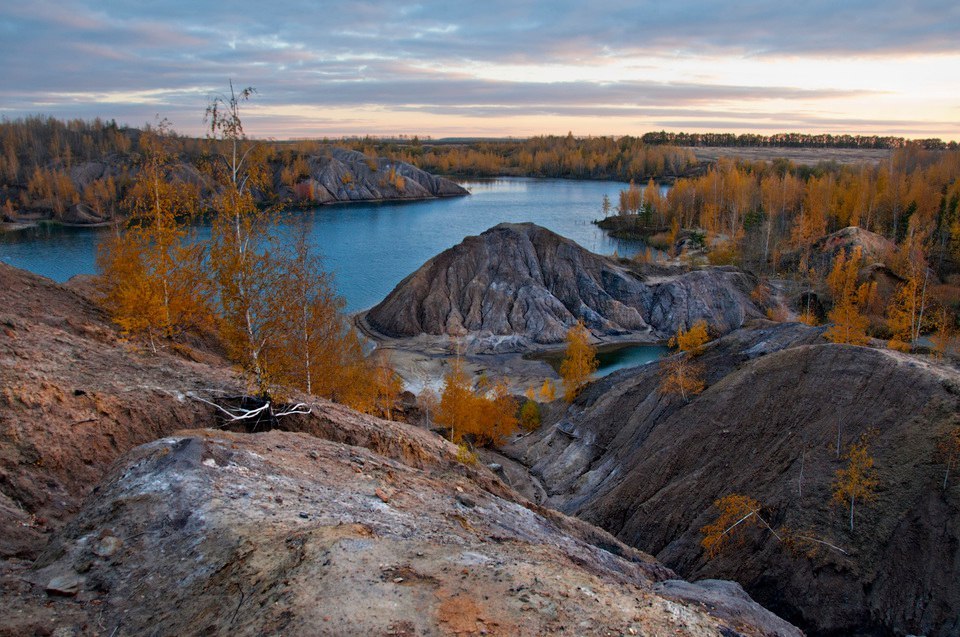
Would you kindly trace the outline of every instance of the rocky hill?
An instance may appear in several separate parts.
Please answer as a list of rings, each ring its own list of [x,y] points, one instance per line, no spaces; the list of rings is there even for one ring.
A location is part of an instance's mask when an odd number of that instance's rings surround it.
[[[757,284],[753,277],[733,268],[713,268],[691,271],[676,269],[645,273],[588,251],[572,241],[534,224],[501,224],[434,257],[399,284],[384,300],[365,315],[367,324],[386,337],[413,337],[421,334],[471,336],[499,351],[520,350],[534,346],[562,342],[569,328],[580,318],[597,337],[631,336],[637,338],[662,339],[702,318],[722,334],[761,314],[749,295]]]
[[[943,636],[960,634],[960,587],[955,579],[960,558],[960,481],[953,479],[943,491],[945,465],[935,449],[948,430],[960,424],[960,371],[926,359],[885,350],[825,343],[818,328],[762,322],[734,332],[710,345],[701,359],[707,371],[707,390],[688,401],[658,393],[659,373],[657,365],[622,371],[591,385],[561,416],[515,444],[510,453],[528,463],[549,494],[548,504],[605,528],[625,542],[652,554],[687,578],[719,577],[735,579],[762,603],[814,634],[921,634]],[[748,532],[743,545],[708,561],[700,544],[702,527],[717,518],[714,500],[734,492],[758,499],[772,527],[826,543],[802,539],[788,547],[762,527]],[[854,533],[847,528],[847,509],[830,503],[836,471],[846,464],[836,453],[866,434],[879,482],[876,501],[857,508]]]
[[[299,205],[313,205],[365,201],[410,200],[467,195],[467,191],[451,180],[428,173],[408,163],[380,158],[369,158],[360,152],[334,147],[324,154],[307,156],[304,160],[305,169],[291,181],[282,174],[291,167],[278,160],[267,162],[267,169],[272,176],[269,185],[254,191],[255,197],[260,204],[284,203]],[[8,215],[0,220],[12,223],[50,219],[73,225],[87,225],[104,223],[110,220],[119,208],[114,201],[96,208],[85,202],[69,204],[60,212],[56,214],[53,200],[35,200],[22,212]],[[129,183],[136,175],[138,168],[130,156],[110,155],[99,160],[76,163],[66,172],[76,192],[83,193],[93,184],[108,180],[120,184]],[[186,158],[181,158],[170,171],[170,179],[195,189],[201,198],[201,207],[211,206],[218,187],[211,177]]]
[[[850,226],[822,237],[813,243],[807,254],[808,262],[807,267],[812,267],[823,275],[829,271],[835,258],[841,251],[848,255],[859,246],[866,265],[881,263],[888,259],[894,252],[896,248],[894,243],[882,236],[856,226]],[[781,256],[780,267],[786,270],[796,270],[804,254],[802,251],[792,251]]]
[[[369,417],[327,402],[312,402],[312,414],[283,420],[284,431],[236,433],[212,429],[176,430],[216,425],[213,408],[192,398],[236,393],[241,389],[215,351],[187,347],[155,355],[122,340],[95,307],[74,290],[0,264],[0,542],[0,635],[199,635],[491,634],[800,635],[799,631],[753,602],[735,583],[710,581],[689,584],[645,554],[628,547],[598,528],[526,501],[484,466],[461,463],[455,446],[424,429]]]

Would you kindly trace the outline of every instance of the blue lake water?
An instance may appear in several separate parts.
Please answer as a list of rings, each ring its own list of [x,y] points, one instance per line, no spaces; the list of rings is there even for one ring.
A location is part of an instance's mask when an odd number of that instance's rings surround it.
[[[670,349],[664,345],[626,345],[602,348],[597,354],[597,358],[599,365],[594,377],[602,377],[625,368],[643,365],[660,359],[670,353]],[[562,352],[543,355],[533,357],[545,360],[558,373],[564,356]]]
[[[630,256],[643,246],[639,243],[611,238],[590,222],[602,217],[601,204],[604,193],[614,201],[625,183],[613,182],[507,178],[462,182],[472,195],[465,197],[402,203],[346,204],[285,213],[280,231],[288,231],[305,221],[313,249],[323,255],[326,267],[335,273],[337,287],[350,312],[370,307],[384,298],[398,282],[436,254],[501,222],[534,222],[571,239],[593,252]],[[62,282],[76,274],[94,274],[96,245],[110,229],[78,229],[46,225],[37,228],[0,235],[0,260]],[[201,238],[208,234],[208,228],[199,228]]]

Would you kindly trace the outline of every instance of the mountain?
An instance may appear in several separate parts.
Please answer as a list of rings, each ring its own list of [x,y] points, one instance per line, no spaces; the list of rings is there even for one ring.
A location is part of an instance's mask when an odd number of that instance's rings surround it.
[[[740,326],[747,319],[762,316],[749,294],[757,284],[755,278],[734,268],[707,268],[699,270],[650,268],[646,271],[590,252],[573,242],[535,224],[504,224],[472,237],[434,257],[398,284],[385,300],[366,313],[366,323],[384,336],[396,338],[430,335],[471,336],[499,351],[518,350],[562,342],[569,327],[581,319],[596,337],[625,337],[662,339],[702,318],[717,332],[724,333]]]
[[[602,527],[630,545],[652,554],[686,578],[733,578],[761,603],[813,634],[921,634],[944,637],[960,633],[960,587],[955,579],[960,558],[960,481],[953,479],[942,489],[946,464],[936,446],[960,421],[960,372],[949,364],[887,350],[826,343],[819,328],[760,321],[712,342],[700,359],[706,370],[707,389],[689,400],[658,393],[660,374],[657,364],[621,371],[590,385],[571,406],[532,435],[520,439],[508,452],[528,464],[549,495],[546,504]],[[735,492],[758,500],[770,525],[791,542],[781,542],[762,526],[745,533],[744,543],[710,561],[700,545],[701,528],[718,517],[713,501]],[[876,501],[857,504],[854,532],[848,529],[848,508],[832,503],[832,488],[847,448],[863,438],[874,461],[878,483]]]

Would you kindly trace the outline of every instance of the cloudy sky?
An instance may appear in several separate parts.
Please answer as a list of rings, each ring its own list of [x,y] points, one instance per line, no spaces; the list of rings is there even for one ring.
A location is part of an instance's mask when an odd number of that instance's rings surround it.
[[[279,138],[351,135],[520,136],[543,133],[640,134],[650,130],[756,132],[843,132],[960,139],[960,1],[809,0],[805,2],[676,0],[670,2],[566,1],[405,2],[246,0],[216,3],[204,1],[23,0],[0,3],[0,115],[9,118],[39,113],[63,117],[103,117],[138,125],[163,115],[181,132],[200,134],[205,103],[232,79],[237,86],[254,86],[259,92],[244,113],[249,134]]]

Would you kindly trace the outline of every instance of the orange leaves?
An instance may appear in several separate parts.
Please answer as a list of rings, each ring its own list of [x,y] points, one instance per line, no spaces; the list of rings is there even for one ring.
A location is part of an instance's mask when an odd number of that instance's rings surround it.
[[[158,133],[144,132],[141,141],[145,156],[137,178],[124,203],[133,216],[133,224],[101,244],[97,261],[102,276],[100,281],[101,301],[118,325],[127,333],[147,336],[153,345],[158,338],[175,338],[185,330],[207,324],[211,313],[209,288],[205,271],[203,247],[190,241],[187,219],[182,216],[195,208],[194,192],[187,188],[179,188],[169,181],[168,156],[163,149],[165,129],[161,127]]]
[[[730,494],[715,501],[714,506],[720,511],[717,519],[712,523],[700,528],[704,536],[700,544],[706,551],[709,557],[715,557],[721,552],[729,547],[738,545],[743,542],[743,532],[750,527],[758,526],[762,523],[759,516],[760,506],[758,501],[750,497],[738,494]]]
[[[490,391],[474,391],[460,360],[456,359],[446,376],[435,420],[440,425],[450,429],[453,442],[461,442],[465,436],[471,436],[478,444],[499,443],[512,433],[517,427],[516,406],[505,384],[497,382]]]
[[[591,376],[597,369],[599,364],[596,358],[596,348],[589,343],[589,333],[581,320],[575,325],[569,329],[566,338],[567,343],[566,356],[561,364],[560,373],[564,388],[564,398],[568,403],[572,402]]]
[[[833,324],[824,335],[830,342],[857,345],[866,345],[869,341],[866,331],[870,321],[863,313],[863,307],[867,305],[873,291],[869,284],[856,285],[862,260],[861,248],[857,246],[848,259],[844,251],[840,251],[835,258],[833,268],[827,278],[827,283],[834,300],[834,306],[827,316]]]
[[[681,351],[696,355],[702,354],[703,345],[709,341],[708,329],[705,320],[697,320],[689,330],[685,330],[680,326],[676,335],[669,340],[669,347],[675,347]]]
[[[693,360],[697,356],[703,351],[703,347],[709,340],[708,328],[705,321],[699,320],[688,330],[679,327],[676,335],[670,339],[669,346],[679,349],[682,354],[665,359],[660,362],[661,381],[658,387],[658,392],[663,395],[678,394],[685,400],[688,396],[701,393],[705,388],[704,369],[702,364]]]
[[[845,457],[848,462],[847,467],[837,470],[833,488],[833,499],[835,503],[845,506],[849,504],[850,512],[849,526],[852,532],[854,528],[854,511],[856,502],[866,503],[876,499],[876,488],[878,484],[873,458],[868,454],[866,441],[862,440],[851,446]]]
[[[664,359],[660,362],[660,368],[661,380],[657,391],[662,395],[679,394],[685,401],[689,396],[701,393],[705,388],[704,372],[702,364],[693,362],[685,353],[675,357]]]

